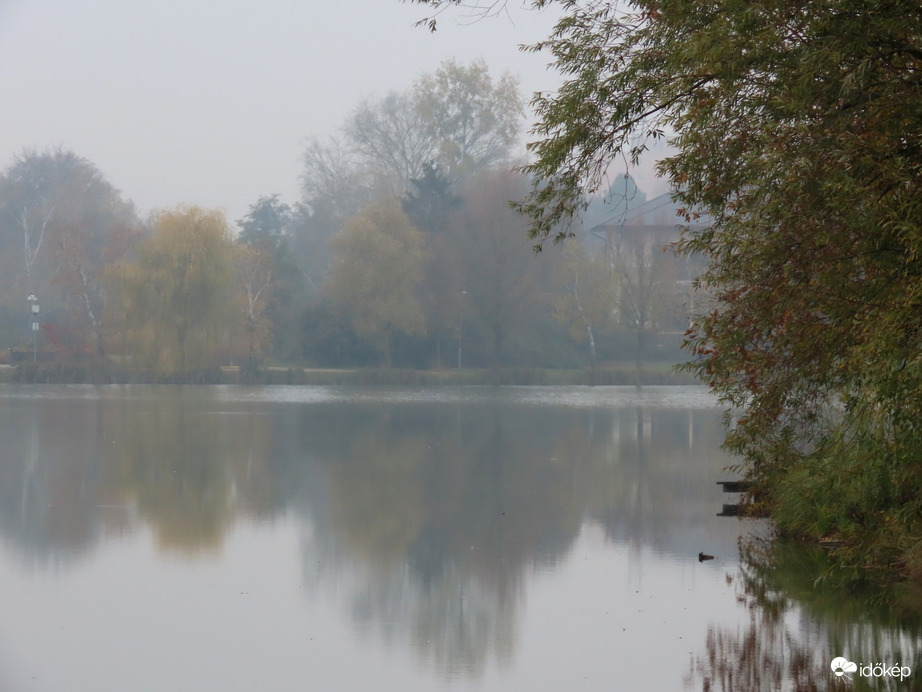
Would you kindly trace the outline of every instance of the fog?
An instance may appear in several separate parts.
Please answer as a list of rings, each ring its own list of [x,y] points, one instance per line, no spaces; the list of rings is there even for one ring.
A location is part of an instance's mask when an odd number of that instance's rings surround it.
[[[297,198],[300,158],[306,136],[333,134],[349,111],[365,97],[409,88],[417,77],[450,56],[464,62],[483,58],[495,75],[510,71],[520,77],[522,94],[555,87],[557,78],[546,69],[547,57],[521,53],[516,46],[545,36],[554,18],[515,6],[510,14],[477,23],[458,14],[442,17],[437,34],[413,25],[426,15],[425,8],[392,0],[355,0],[345,3],[233,0],[219,5],[201,0],[167,0],[155,3],[96,2],[3,0],[0,4],[0,88],[6,106],[0,111],[0,164],[5,168],[14,155],[27,147],[64,146],[95,163],[141,212],[186,203],[224,209],[231,220],[239,219],[259,195],[278,193],[289,203]]]
[[[673,357],[686,321],[685,269],[664,266],[661,249],[676,225],[675,213],[642,222],[667,232],[640,242],[624,240],[611,228],[579,252],[553,252],[536,262],[524,221],[508,205],[528,194],[527,178],[511,170],[526,161],[525,144],[534,115],[529,102],[535,91],[553,90],[559,80],[543,56],[518,50],[548,35],[556,16],[513,4],[493,17],[444,12],[434,33],[419,25],[426,8],[396,1],[337,5],[236,2],[217,11],[201,3],[166,2],[147,8],[105,2],[88,8],[60,0],[42,5],[8,2],[0,17],[0,87],[10,98],[0,120],[0,344],[11,349],[10,360],[54,360],[110,356],[161,375],[242,363],[329,366],[380,365],[410,367],[576,367],[632,358],[659,344],[657,359]],[[646,164],[611,172],[611,204],[595,199],[587,212],[586,229],[633,210],[666,192]],[[199,273],[195,286],[183,281],[190,261]],[[25,322],[23,310],[39,310],[42,318]]]

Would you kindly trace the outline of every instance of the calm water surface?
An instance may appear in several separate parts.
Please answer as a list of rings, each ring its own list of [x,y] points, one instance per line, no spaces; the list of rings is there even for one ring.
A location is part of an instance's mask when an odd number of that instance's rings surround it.
[[[681,690],[748,676],[766,683],[725,689],[796,689],[797,666],[822,689],[840,682],[829,673],[831,655],[900,656],[915,663],[920,649],[917,620],[904,613],[869,619],[859,607],[834,618],[765,580],[786,571],[740,560],[737,537],[754,524],[714,516],[726,500],[714,482],[727,476],[719,411],[702,388],[511,388],[183,387],[179,386],[27,387],[3,385],[0,396],[0,692],[338,690]],[[698,551],[715,554],[717,559],[699,564]]]

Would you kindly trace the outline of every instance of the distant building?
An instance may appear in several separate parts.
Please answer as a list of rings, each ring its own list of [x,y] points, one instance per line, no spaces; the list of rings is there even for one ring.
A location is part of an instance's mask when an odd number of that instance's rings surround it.
[[[694,279],[702,273],[707,265],[701,256],[680,257],[668,248],[680,239],[682,228],[705,229],[711,224],[711,218],[704,214],[689,222],[679,215],[679,206],[668,192],[591,228],[590,233],[604,244],[606,254],[621,285],[620,320],[623,326],[638,330],[663,332],[682,331],[687,327],[689,316],[702,310],[708,303],[705,296],[693,288]]]

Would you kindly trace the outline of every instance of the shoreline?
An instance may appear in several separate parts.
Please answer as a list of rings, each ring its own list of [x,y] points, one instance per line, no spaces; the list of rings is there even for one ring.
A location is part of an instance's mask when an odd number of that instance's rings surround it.
[[[670,363],[651,363],[649,369],[643,369],[638,373],[633,366],[604,366],[580,369],[560,369],[513,367],[492,369],[438,370],[425,370],[390,368],[321,368],[270,366],[251,371],[235,366],[224,366],[168,375],[119,368],[110,363],[61,363],[31,363],[0,367],[0,383],[71,384],[209,384],[276,385],[391,385],[414,386],[493,385],[547,386],[552,385],[614,386],[619,385],[693,385],[701,383],[688,374],[675,372]]]

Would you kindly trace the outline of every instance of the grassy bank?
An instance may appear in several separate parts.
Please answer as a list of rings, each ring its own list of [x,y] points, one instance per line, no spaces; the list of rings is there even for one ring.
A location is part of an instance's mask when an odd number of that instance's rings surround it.
[[[890,466],[886,460],[865,460],[861,463],[847,457],[838,459],[813,460],[772,483],[767,496],[772,509],[772,517],[782,537],[828,546],[833,566],[837,569],[875,573],[888,579],[897,574],[922,583],[922,482],[917,478],[906,478],[905,469]]]
[[[760,466],[749,477],[754,486],[750,499],[754,508],[768,510],[781,539],[825,548],[829,555],[829,571],[864,575],[874,580],[888,580],[897,577],[922,583],[922,476],[918,459],[901,457],[893,453],[892,441],[881,435],[880,445],[855,443],[848,437],[849,444],[822,446],[798,457],[786,457],[786,464],[773,460]]]

